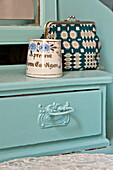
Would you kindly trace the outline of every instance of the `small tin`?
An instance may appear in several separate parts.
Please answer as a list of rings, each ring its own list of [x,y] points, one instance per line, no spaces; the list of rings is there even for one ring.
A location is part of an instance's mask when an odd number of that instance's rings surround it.
[[[29,43],[27,59],[26,68],[26,74],[27,76],[36,77],[52,78],[57,77],[61,77],[62,75],[62,63],[61,46],[61,40],[47,39],[31,39]]]

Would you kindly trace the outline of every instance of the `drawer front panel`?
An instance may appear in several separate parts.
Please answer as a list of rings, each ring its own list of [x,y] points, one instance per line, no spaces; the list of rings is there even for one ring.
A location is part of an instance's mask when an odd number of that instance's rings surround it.
[[[55,141],[72,139],[81,137],[97,135],[101,134],[101,90],[95,90],[93,91],[86,91],[76,92],[62,93],[37,95],[23,96],[13,97],[1,98],[0,101],[0,148],[5,148],[33,144],[48,142]]]

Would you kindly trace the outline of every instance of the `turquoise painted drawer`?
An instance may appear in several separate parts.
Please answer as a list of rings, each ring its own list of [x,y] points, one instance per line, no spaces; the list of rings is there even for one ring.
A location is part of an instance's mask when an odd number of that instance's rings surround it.
[[[89,136],[100,135],[102,131],[101,128],[101,120],[102,116],[101,109],[101,98],[102,98],[100,90],[91,90],[87,91],[81,91],[59,92],[55,93],[39,94],[22,96],[18,96],[6,97],[0,98],[0,148],[7,148],[34,144],[58,141],[72,139],[77,138],[81,138]],[[49,115],[52,113],[53,111],[53,115]],[[58,109],[58,112],[55,111]],[[67,111],[66,109],[67,106]]]

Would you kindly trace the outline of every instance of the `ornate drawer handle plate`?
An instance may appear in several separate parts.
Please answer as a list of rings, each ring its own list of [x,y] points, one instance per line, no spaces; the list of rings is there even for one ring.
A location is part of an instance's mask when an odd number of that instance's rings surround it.
[[[41,128],[46,128],[60,126],[64,126],[68,125],[68,124],[70,120],[70,113],[74,112],[74,109],[71,107],[70,106],[69,102],[66,102],[66,104],[62,106],[63,105],[54,102],[53,104],[46,106],[48,107],[43,108],[41,104],[39,104],[38,109],[39,107],[38,123]]]

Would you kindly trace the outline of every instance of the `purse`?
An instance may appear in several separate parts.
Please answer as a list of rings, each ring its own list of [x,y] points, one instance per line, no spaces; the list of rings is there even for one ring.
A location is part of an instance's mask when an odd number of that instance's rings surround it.
[[[51,21],[46,24],[44,30],[44,38],[49,39],[60,39],[61,41],[61,49],[63,65],[63,69],[64,71],[68,71],[73,70],[71,71],[78,70],[92,70],[99,69],[100,54],[101,44],[99,38],[96,33],[96,29],[95,22],[83,21],[76,20],[75,16],[70,16],[67,20],[61,21],[55,21],[51,22]],[[75,19],[72,21],[70,20]]]

